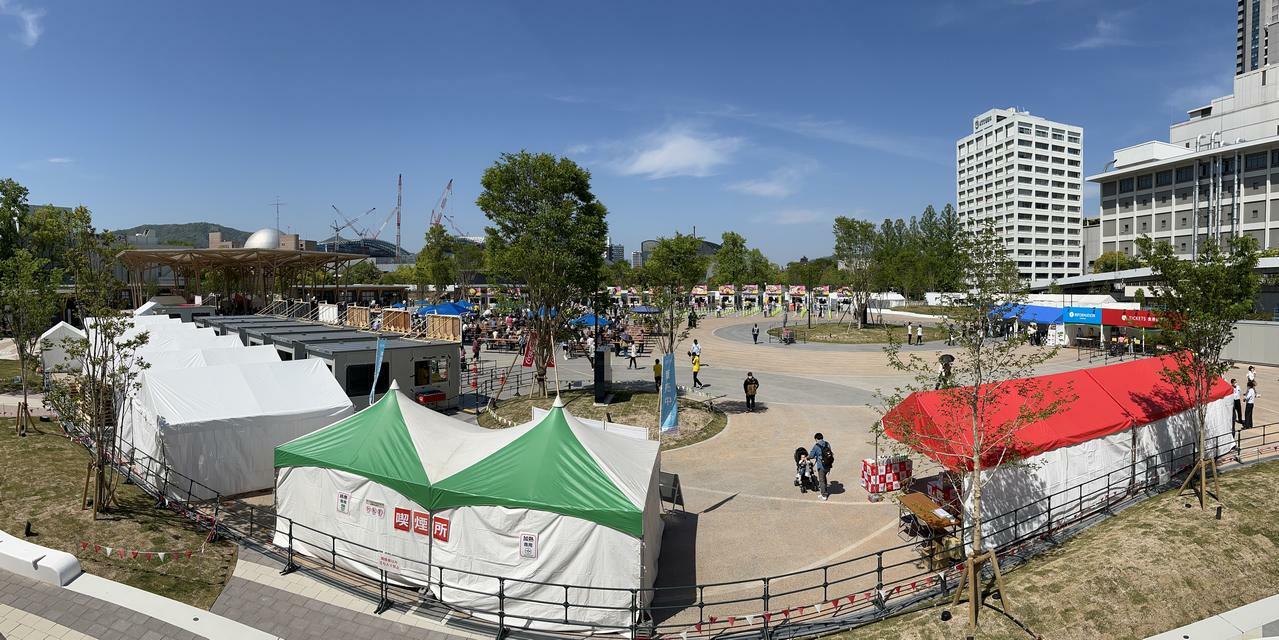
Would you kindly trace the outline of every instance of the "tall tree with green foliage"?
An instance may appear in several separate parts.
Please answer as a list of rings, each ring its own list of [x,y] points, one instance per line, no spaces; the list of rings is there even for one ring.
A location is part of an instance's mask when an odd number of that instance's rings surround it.
[[[1221,354],[1233,339],[1235,323],[1245,318],[1254,310],[1261,280],[1254,270],[1258,262],[1257,241],[1248,235],[1229,240],[1227,249],[1214,242],[1205,242],[1194,260],[1178,257],[1169,243],[1144,236],[1137,240],[1138,249],[1160,282],[1152,288],[1152,299],[1164,312],[1160,322],[1162,343],[1171,348],[1171,364],[1161,371],[1161,376],[1194,406],[1198,457],[1181,490],[1191,488],[1197,493],[1202,510],[1207,507],[1207,476],[1216,478],[1215,447],[1209,447],[1207,441],[1207,409],[1213,388],[1234,363]]]
[[[453,253],[457,267],[457,285],[464,290],[475,284],[479,275],[486,271],[485,252],[482,245],[456,236],[453,240]]]
[[[757,247],[750,250],[747,256],[747,264],[742,284],[755,284],[760,286],[778,281],[780,268],[766,257]]]
[[[114,500],[114,474],[110,472],[112,462],[122,451],[116,427],[129,407],[123,400],[133,397],[138,387],[138,379],[146,365],[137,356],[137,350],[148,342],[148,333],[134,329],[132,316],[121,312],[119,293],[125,286],[116,276],[117,257],[126,245],[109,233],[99,233],[92,227],[90,213],[85,207],[77,207],[71,219],[76,221],[68,238],[67,262],[77,306],[74,310],[86,328],[86,338],[64,340],[62,345],[70,361],[80,361],[81,368],[56,371],[51,390],[45,397],[46,404],[55,411],[63,422],[88,439],[93,461],[88,473],[95,491],[91,500],[94,516],[109,508]]]
[[[31,373],[34,369],[40,335],[54,323],[60,299],[56,289],[62,277],[60,270],[52,267],[47,259],[33,255],[26,247],[15,249],[11,256],[0,261],[0,325],[14,341],[19,362],[22,396],[18,417],[18,433],[25,436],[30,416],[28,409]]]
[[[455,239],[439,224],[433,224],[428,230],[425,236],[425,247],[417,254],[416,267],[416,281],[420,292],[424,295],[428,295],[428,288],[431,302],[438,303],[445,293],[448,286],[458,282],[458,267],[455,252]]]
[[[697,237],[677,233],[671,237],[659,237],[653,250],[641,270],[641,278],[645,286],[653,291],[652,304],[662,311],[657,316],[660,327],[659,344],[665,353],[674,353],[678,345],[687,335],[687,328],[681,329],[680,325],[690,307],[690,294],[693,287],[701,282],[706,272],[708,258],[698,254],[702,241]]]
[[[813,289],[821,283],[821,278],[832,261],[824,259],[810,260],[805,258],[787,264],[785,278],[788,284],[805,286],[805,304],[808,328],[812,326],[812,303],[814,296]]]
[[[714,255],[712,285],[732,285],[737,288],[744,284],[748,271],[750,257],[745,238],[741,235],[732,231],[726,231],[721,236],[721,243],[720,248]]]
[[[20,229],[24,226],[29,213],[28,196],[28,190],[23,186],[11,178],[2,178],[0,182],[0,259],[6,259],[12,256],[16,249],[25,244],[22,240]]]
[[[899,406],[911,392],[940,390],[940,404],[926,425],[908,418],[897,420],[886,411],[882,420],[872,428],[878,435],[887,433],[895,439],[903,452],[922,453],[967,477],[964,486],[967,509],[964,520],[971,536],[963,581],[954,601],[968,597],[970,624],[975,628],[986,589],[981,585],[983,565],[990,562],[995,575],[999,575],[997,560],[983,538],[986,530],[981,488],[993,479],[990,472],[1001,466],[1021,463],[1016,454],[1020,447],[1019,430],[1056,414],[1075,398],[1071,389],[1028,380],[1038,366],[1054,358],[1058,348],[1028,348],[1029,336],[1016,331],[1005,339],[989,339],[1003,316],[1002,311],[1025,300],[1025,292],[1014,261],[1005,253],[1005,245],[989,223],[965,245],[971,259],[964,274],[969,293],[962,305],[957,305],[948,312],[957,332],[952,354],[955,358],[947,375],[938,374],[939,363],[916,352],[904,351],[895,334],[889,333],[889,345],[884,349],[891,367],[913,375],[913,382],[882,396],[885,409]],[[1009,611],[1008,595],[1001,592],[1001,606]],[[1019,408],[1013,416],[1005,409],[1010,404]]]
[[[628,261],[623,260],[610,263],[604,265],[601,272],[602,284],[606,286],[613,286],[628,287],[636,283],[637,274]]]
[[[342,271],[341,276],[342,283],[346,285],[363,284],[375,284],[381,281],[382,273],[373,263],[367,260],[362,260],[346,266]]]
[[[835,218],[834,227],[835,245],[833,255],[845,272],[847,285],[852,295],[852,302],[856,316],[858,328],[862,328],[869,323],[869,304],[875,281],[874,261],[877,236],[875,227],[871,222],[842,216]]]
[[[1142,262],[1136,257],[1120,251],[1109,251],[1101,254],[1093,260],[1092,269],[1092,273],[1104,273],[1139,268]]]
[[[598,290],[608,230],[606,208],[591,191],[590,172],[567,158],[559,158],[551,154],[521,152],[505,154],[482,175],[481,182],[484,190],[475,202],[492,224],[486,228],[485,248],[490,271],[500,278],[523,282],[534,313],[529,323],[538,336],[533,348],[537,379],[541,390],[545,395],[547,364],[554,355],[554,338],[563,321],[560,317],[571,300],[591,298]]]

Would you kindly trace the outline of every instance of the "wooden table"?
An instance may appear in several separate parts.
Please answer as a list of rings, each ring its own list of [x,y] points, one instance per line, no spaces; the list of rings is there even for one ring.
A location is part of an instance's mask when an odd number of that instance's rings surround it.
[[[950,531],[960,523],[955,516],[941,516],[935,511],[942,508],[926,494],[915,492],[902,494],[897,499],[904,517],[906,513],[913,515],[928,531],[918,549],[923,561],[927,563],[929,571],[933,571],[950,566],[958,550],[959,542]]]

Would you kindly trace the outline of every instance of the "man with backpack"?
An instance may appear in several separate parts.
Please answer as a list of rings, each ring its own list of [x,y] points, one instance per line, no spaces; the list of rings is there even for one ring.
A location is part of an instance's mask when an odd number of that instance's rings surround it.
[[[759,381],[753,376],[753,372],[748,372],[746,379],[744,381],[744,390],[746,401],[746,407],[748,411],[753,412],[755,405],[755,400],[759,385]]]
[[[808,457],[813,461],[817,475],[819,488],[821,496],[821,500],[825,501],[829,498],[827,475],[834,463],[834,456],[833,451],[829,443],[825,441],[822,433],[818,432],[813,435],[815,442]]]

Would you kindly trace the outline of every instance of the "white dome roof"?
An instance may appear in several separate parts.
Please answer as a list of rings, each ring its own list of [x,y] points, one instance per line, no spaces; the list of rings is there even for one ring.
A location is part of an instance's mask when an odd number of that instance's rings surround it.
[[[263,228],[253,233],[244,243],[244,248],[249,249],[278,249],[280,246],[280,238],[281,234],[279,230],[271,228]]]

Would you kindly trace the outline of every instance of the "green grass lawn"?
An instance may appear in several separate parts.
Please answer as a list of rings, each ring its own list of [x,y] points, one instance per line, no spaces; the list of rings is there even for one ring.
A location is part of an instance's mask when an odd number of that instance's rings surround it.
[[[890,334],[895,335],[899,341],[905,342],[905,325],[869,325],[859,330],[855,324],[826,322],[819,324],[815,323],[812,328],[808,328],[806,323],[800,322],[789,327],[795,331],[798,341],[849,344],[887,344]],[[944,342],[947,336],[945,328],[925,326],[924,337],[926,343]],[[780,338],[783,328],[777,327],[768,330],[769,335]]]
[[[608,414],[613,422],[647,428],[651,433],[658,428],[659,397],[657,393],[615,390],[612,404],[605,407],[594,407],[592,389],[566,391],[561,394],[567,410],[577,417],[603,420]],[[719,411],[708,411],[702,403],[680,398],[679,431],[674,434],[661,434],[662,450],[683,446],[706,439],[720,432],[726,424],[727,416]],[[501,417],[519,424],[531,419],[531,407],[549,408],[554,400],[553,396],[546,398],[523,396],[501,400],[496,411]],[[488,428],[502,428],[487,412],[480,415],[479,424]]]
[[[24,439],[14,435],[13,420],[0,420],[0,529],[20,537],[28,520],[37,534],[31,542],[77,555],[85,572],[111,579],[205,609],[211,607],[229,578],[236,561],[236,545],[224,541],[205,544],[206,532],[196,530],[188,520],[169,510],[155,508],[153,500],[133,485],[117,484],[118,507],[94,520],[91,511],[80,509],[89,456],[82,447],[61,436],[53,423],[36,423],[43,433],[33,433]],[[158,561],[128,556],[123,559],[81,549],[81,541],[115,548],[162,551],[196,550],[190,559]]]
[[[1221,492],[1226,505],[1222,521],[1215,520],[1213,508],[1202,512],[1193,496],[1178,497],[1170,491],[1137,505],[1065,542],[1062,546],[1005,575],[1013,616],[1024,629],[996,610],[985,608],[979,638],[1022,639],[1038,636],[1045,639],[1080,640],[1148,637],[1279,593],[1279,502],[1274,495],[1279,482],[1279,460],[1221,475]],[[895,638],[924,640],[966,637],[967,614],[962,603],[948,623],[940,621],[940,605],[835,636],[844,640]]]
[[[21,384],[18,379],[20,375],[21,369],[17,360],[0,360],[0,393],[17,392],[21,390]],[[29,380],[30,391],[35,392],[40,391],[40,378],[32,371]]]

